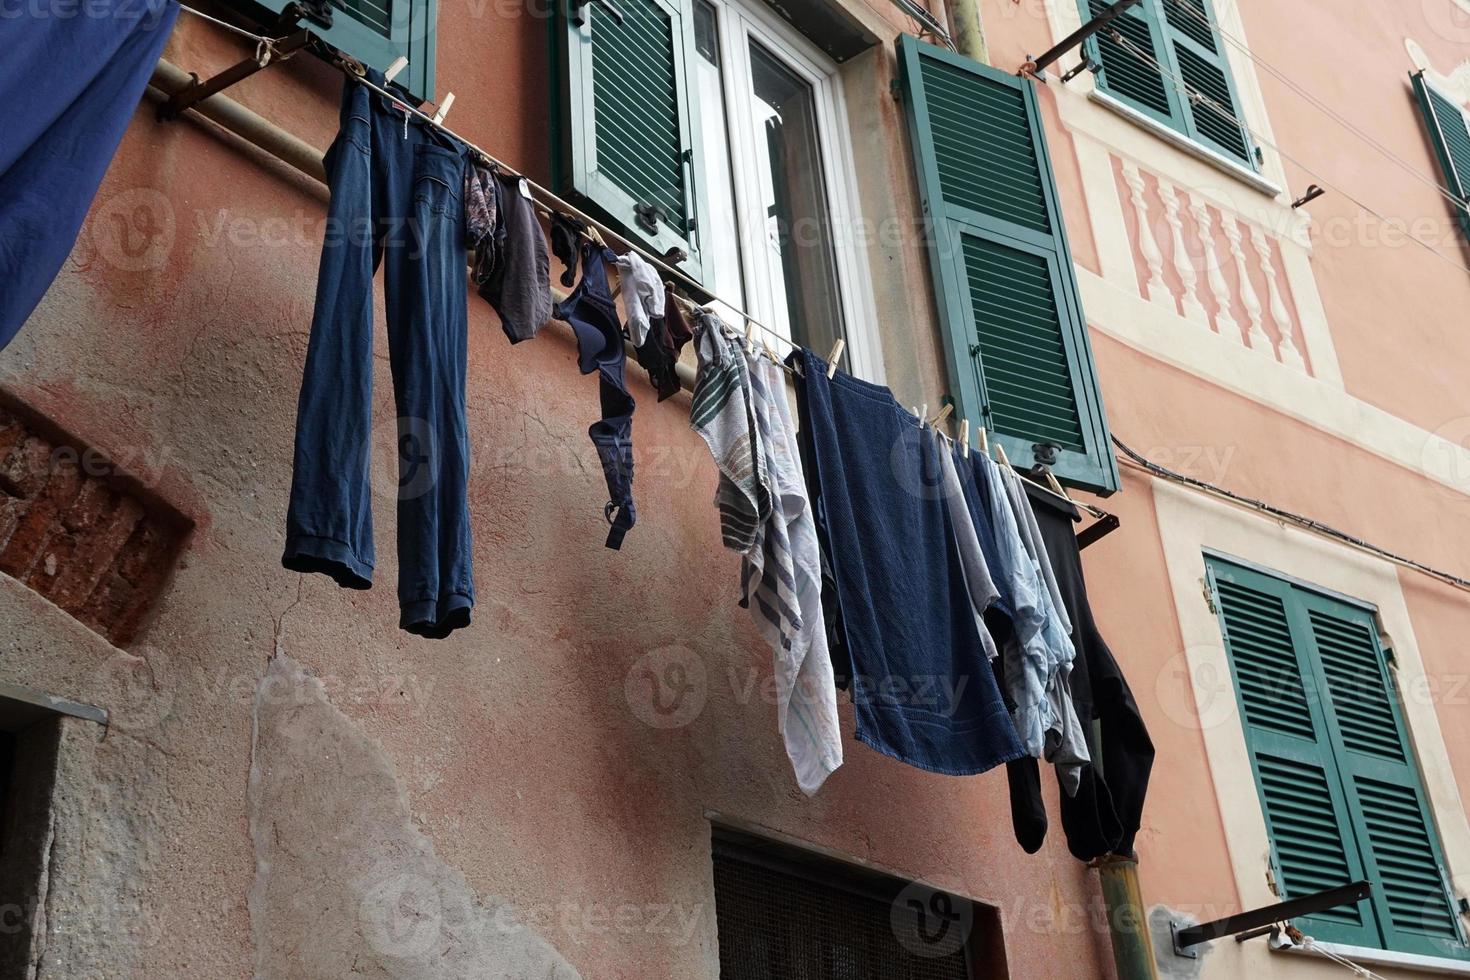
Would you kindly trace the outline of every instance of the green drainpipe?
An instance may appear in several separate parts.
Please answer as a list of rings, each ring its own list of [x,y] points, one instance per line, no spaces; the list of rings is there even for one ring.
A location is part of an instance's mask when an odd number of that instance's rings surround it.
[[[1147,920],[1143,907],[1137,872],[1137,860],[1116,856],[1109,856],[1096,861],[1105,902],[1118,980],[1158,980]]]
[[[953,38],[956,48],[959,53],[983,64],[989,64],[988,49],[979,10],[979,0],[951,0],[951,14]]]

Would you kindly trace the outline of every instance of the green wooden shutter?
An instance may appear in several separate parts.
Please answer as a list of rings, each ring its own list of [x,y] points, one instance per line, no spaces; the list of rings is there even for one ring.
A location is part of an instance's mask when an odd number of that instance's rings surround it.
[[[627,232],[629,236],[661,254],[678,247],[690,255],[681,267],[697,278],[701,276],[698,223],[700,192],[694,175],[701,172],[698,107],[690,71],[695,56],[692,13],[686,0],[594,0],[560,12],[555,26],[559,66],[557,183],[561,192],[577,197]]]
[[[1328,694],[1325,713],[1334,731],[1338,758],[1368,876],[1374,886],[1374,900],[1387,949],[1467,959],[1456,910],[1448,890],[1439,843],[1426,803],[1422,782],[1404,733],[1403,720],[1371,612],[1323,595],[1300,589],[1296,591],[1310,623],[1317,681]]]
[[[1211,560],[1208,567],[1242,716],[1247,745],[1268,830],[1279,888],[1284,898],[1299,897],[1368,877],[1352,834],[1350,812],[1332,749],[1323,707],[1300,653],[1310,641],[1301,617],[1296,612],[1290,584],[1239,566]],[[1299,919],[1296,925],[1319,939],[1359,945],[1378,945],[1379,935],[1375,911],[1369,903],[1357,903]]]
[[[904,35],[899,40],[900,71],[931,250],[930,261],[957,415],[987,428],[1016,461],[1029,461],[1033,442],[1053,442],[1062,446],[1055,472],[1074,484],[1107,493],[1117,488],[1118,481],[1091,352],[1032,83]]]
[[[394,80],[421,101],[434,101],[435,55],[437,24],[437,0],[331,0],[334,7],[333,26],[326,30],[306,21],[326,42],[368,66],[384,71],[400,56],[408,58],[410,63]],[[256,0],[259,4],[274,13],[280,13],[291,0]]]
[[[1411,76],[1418,103],[1425,119],[1427,130],[1447,186],[1451,194],[1461,203],[1455,209],[1457,219],[1466,235],[1470,238],[1470,123],[1461,107],[1429,85],[1421,72]]]
[[[1186,132],[1197,140],[1253,168],[1256,163],[1248,134],[1230,118],[1241,119],[1243,114],[1226,54],[1226,45],[1216,30],[1210,0],[1143,0],[1163,4],[1175,74],[1186,90],[1180,97],[1186,108]]]
[[[1088,52],[1102,67],[1097,79],[1100,89],[1204,145],[1254,168],[1257,164],[1249,134],[1225,116],[1242,119],[1242,109],[1228,61],[1224,42],[1218,33],[1211,0],[1141,0],[1088,41]],[[1111,6],[1111,0],[1080,0],[1085,19],[1095,18]],[[1201,95],[1218,105],[1220,112],[1201,101]],[[1126,45],[1113,38],[1114,31],[1124,39]]]
[[[1158,22],[1158,11],[1150,0],[1141,0],[1088,41],[1088,51],[1102,69],[1097,78],[1099,87],[1134,108],[1178,129],[1184,116],[1178,87],[1154,65],[1168,67],[1169,61],[1164,30]],[[1100,15],[1111,6],[1113,0],[1084,0],[1082,8],[1084,22]],[[1124,39],[1126,46],[1114,38],[1114,31]],[[1140,51],[1152,59],[1153,64],[1139,56]]]
[[[1230,660],[1249,750],[1272,842],[1273,856],[1285,897],[1295,897],[1360,878],[1372,882],[1372,902],[1322,912],[1298,923],[1319,939],[1460,959],[1470,958],[1444,871],[1443,855],[1405,730],[1402,714],[1370,609],[1213,557],[1207,565]]]

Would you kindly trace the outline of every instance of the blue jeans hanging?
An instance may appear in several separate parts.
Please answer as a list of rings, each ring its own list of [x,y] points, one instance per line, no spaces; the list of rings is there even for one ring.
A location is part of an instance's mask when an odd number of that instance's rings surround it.
[[[310,340],[298,408],[294,467],[283,565],[296,571],[326,573],[346,588],[369,588],[374,568],[370,460],[372,434],[373,276],[383,265],[388,344],[396,413],[397,478],[380,481],[397,498],[400,628],[425,637],[440,638],[469,623],[474,597],[467,490],[470,457],[465,408],[467,340],[467,265],[461,198],[466,160],[464,147],[411,120],[385,98],[350,80],[345,83],[339,133],[325,157],[331,196]],[[368,80],[384,85],[381,73],[369,72]]]

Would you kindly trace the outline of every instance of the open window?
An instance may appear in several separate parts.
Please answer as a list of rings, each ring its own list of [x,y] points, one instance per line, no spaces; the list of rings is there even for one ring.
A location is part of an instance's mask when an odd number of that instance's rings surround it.
[[[592,0],[570,8],[556,28],[561,65],[558,99],[557,188],[590,208],[633,241],[663,256],[684,256],[677,265],[711,293],[738,305],[787,340],[825,353],[839,336],[855,342],[847,327],[864,320],[866,288],[857,249],[839,247],[837,231],[852,226],[850,153],[836,60],[760,3],[743,0]]]

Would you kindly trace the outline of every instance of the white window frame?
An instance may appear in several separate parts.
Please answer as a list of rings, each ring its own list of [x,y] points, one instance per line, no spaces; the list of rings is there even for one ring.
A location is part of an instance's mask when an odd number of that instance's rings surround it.
[[[736,219],[739,232],[745,312],[775,330],[775,280],[765,255],[765,226],[758,172],[753,164],[764,150],[756,145],[757,128],[749,107],[752,84],[749,52],[752,41],[760,44],[813,89],[819,153],[823,174],[846,351],[840,365],[866,380],[883,383],[882,358],[870,281],[864,273],[867,268],[866,242],[856,218],[861,214],[845,98],[837,64],[763,4],[742,0],[707,0],[714,9],[725,98],[726,139],[731,152]],[[829,351],[815,351],[824,358]]]

